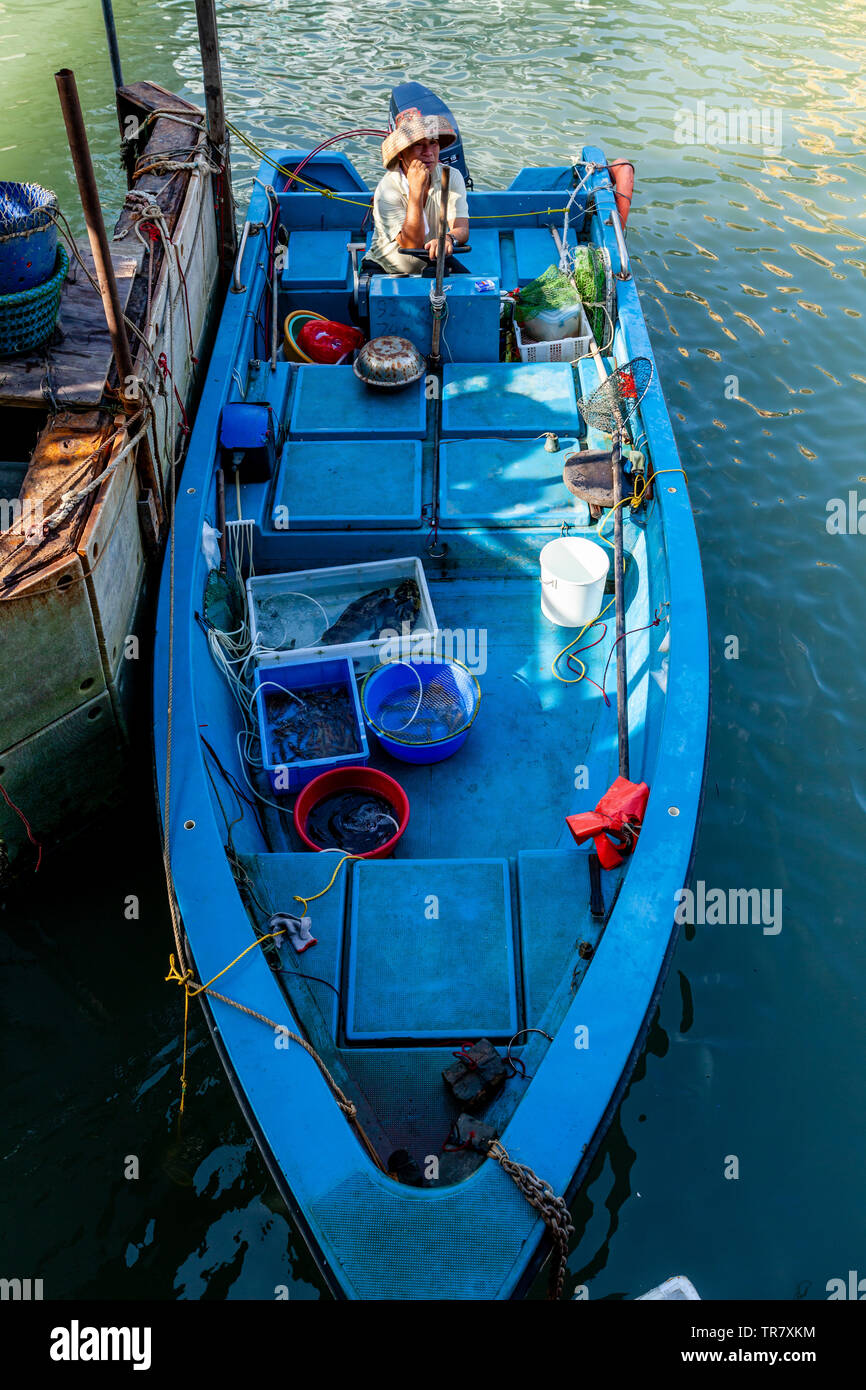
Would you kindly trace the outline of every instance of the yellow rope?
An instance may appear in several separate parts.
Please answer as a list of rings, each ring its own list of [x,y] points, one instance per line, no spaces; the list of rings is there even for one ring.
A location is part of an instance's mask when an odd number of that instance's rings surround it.
[[[597,529],[596,538],[613,549],[613,542],[606,536],[602,534],[603,527],[618,508],[627,503],[635,510],[642,505],[650,485],[656,477],[670,473],[677,473],[682,474],[688,484],[688,479],[684,469],[678,468],[656,470],[645,479],[638,476],[636,480],[640,482],[640,490],[635,492],[634,496],[625,496],[607,511]]]
[[[576,637],[558,652],[552,661],[550,669],[556,679],[565,684],[575,684],[584,678],[586,668],[585,664],[579,656],[573,657],[581,667],[580,674],[571,680],[559,675],[556,668],[561,658],[580,641],[589,628],[601,619],[615,601],[613,596],[595,618],[585,624]]]
[[[210,988],[210,984],[195,983],[191,969],[182,976],[171,954],[169,974],[165,977],[166,981],[175,981],[184,987],[186,1004],[185,1019],[188,1012],[189,999],[203,993],[223,1002],[256,1019],[300,1045],[314,1060],[330,1086],[341,1108],[350,1119],[355,1119],[357,1112],[355,1105],[344,1094],[319,1055],[304,1038],[256,1010]],[[182,1094],[186,1088],[185,1078],[187,1031],[185,1026],[184,1039],[184,1053],[182,1079]],[[253,946],[267,938],[260,938]],[[274,936],[282,933],[278,932],[269,934]],[[180,1107],[183,1109],[183,1093]]]
[[[347,853],[337,864],[332,875],[330,880],[324,889],[318,893],[307,898],[302,897],[298,895],[294,895],[294,901],[303,904],[303,911],[305,916],[309,903],[325,895],[333,885],[338,874],[343,865],[350,859],[362,859],[362,855]]]
[[[652,481],[663,474],[676,473],[682,474],[688,484],[687,474],[680,468],[669,468],[654,471],[646,479],[638,478],[641,484],[640,489],[633,497],[624,497],[607,512],[596,530],[596,537],[613,549],[613,544],[607,537],[602,535],[602,528],[617,509],[625,503],[630,503],[633,510],[640,506]],[[560,660],[570,649],[578,644],[584,635],[608,610],[615,601],[612,597],[595,618],[584,626],[575,638],[558,652],[552,661],[550,669],[555,678],[565,684],[576,684],[584,678],[586,670],[585,664],[579,656],[573,657],[581,667],[580,673],[571,680],[560,675],[556,669]]]
[[[355,1118],[356,1110],[352,1102],[347,1099],[314,1049],[303,1039],[253,1009],[212,990],[212,986],[251,951],[269,941],[286,934],[287,928],[280,928],[256,938],[236,957],[204,984],[195,981],[193,971],[185,964],[178,933],[176,939],[178,959],[184,964],[184,973],[179,969],[174,954],[170,955],[169,972],[165,978],[166,982],[174,981],[183,986],[185,997],[180,1109],[178,1115],[184,1114],[187,1078],[189,1000],[205,992],[260,1020],[275,1029],[282,1029],[288,1037],[298,1042],[314,1059],[331,1087],[341,1107],[349,1118]],[[294,894],[294,900],[302,904],[306,915],[309,903],[325,895],[333,885],[340,870],[348,859],[360,859],[361,855],[346,854],[337,864],[326,888],[306,899]]]
[[[341,196],[328,189],[323,189],[309,182],[293,171],[273,159],[231,122],[227,120],[226,126],[228,130],[259,157],[263,161],[279,172],[289,177],[309,190],[329,199],[346,203],[368,209],[371,203]]]
[[[179,1116],[184,1113],[187,1086],[188,1028],[189,1003],[190,999],[210,990],[211,985],[230,969],[251,950],[258,945],[285,933],[286,929],[282,928],[256,939],[227,966],[205,984],[194,983],[193,971],[186,966],[182,975],[178,968],[174,954],[170,954],[169,973],[165,978],[166,982],[175,981],[184,987],[185,998],[182,1066],[181,1077],[181,1092]],[[234,1005],[246,1012],[254,1012],[241,1004]],[[262,1015],[254,1014],[265,1021],[272,1023]],[[226,998],[224,1002],[233,1004],[236,1002]],[[214,992],[214,997],[223,998],[219,995]]]
[[[266,941],[277,937],[286,933],[286,927],[258,937],[233,960],[209,981],[205,985],[200,985],[190,991],[191,997],[205,991],[246,955],[258,945],[262,945]],[[169,975],[167,979],[177,978],[177,976]]]
[[[682,474],[688,486],[688,478],[684,469],[680,468],[667,468],[652,472],[642,483],[641,490],[631,499],[633,510],[640,506],[649,487],[656,477],[666,474],[675,473]]]
[[[256,143],[231,122],[226,120],[227,129],[262,160],[275,170],[290,178],[310,191],[332,200],[369,209],[372,203],[339,195],[330,190],[321,188],[311,183],[292,170],[284,166],[270,156]],[[564,213],[564,207],[549,208],[522,212],[507,212],[473,216],[471,221],[490,220],[500,220],[504,217],[531,217]]]

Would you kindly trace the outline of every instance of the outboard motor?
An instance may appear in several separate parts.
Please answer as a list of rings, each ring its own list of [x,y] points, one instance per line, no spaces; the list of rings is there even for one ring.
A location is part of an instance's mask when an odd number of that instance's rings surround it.
[[[389,107],[389,127],[394,129],[397,113],[414,107],[423,115],[435,115],[444,116],[450,123],[456,134],[456,141],[441,152],[440,161],[443,165],[455,166],[464,178],[467,188],[471,189],[473,185],[466,166],[458,123],[449,107],[427,87],[417,82],[406,82],[392,89]]]

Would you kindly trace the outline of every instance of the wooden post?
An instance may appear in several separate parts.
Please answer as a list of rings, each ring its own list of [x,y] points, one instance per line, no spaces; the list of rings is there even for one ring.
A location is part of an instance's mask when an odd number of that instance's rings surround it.
[[[84,123],[73,71],[63,68],[55,76],[102,301],[114,353],[121,396],[128,414],[135,413],[139,403],[126,396],[125,389],[128,381],[133,375],[133,366],[106,232]],[[152,504],[159,524],[163,518],[160,481],[145,437],[136,449],[136,464],[142,491],[152,493]]]
[[[220,246],[220,267],[223,284],[227,284],[232,272],[237,248],[237,240],[231,179],[228,137],[225,120],[215,0],[195,0],[204,80],[208,133],[222,160],[223,172],[216,185],[216,208]]]

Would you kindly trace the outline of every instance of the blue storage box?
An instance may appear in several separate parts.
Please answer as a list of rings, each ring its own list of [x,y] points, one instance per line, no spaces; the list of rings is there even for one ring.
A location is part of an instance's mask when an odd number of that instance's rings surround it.
[[[446,362],[495,362],[499,361],[500,281],[492,276],[478,277],[471,274],[445,276],[444,288],[448,313],[443,326],[443,357]],[[420,275],[400,276],[378,275],[371,278],[369,293],[370,337],[392,335],[410,339],[423,354],[429,351],[432,331],[430,291],[435,282]]]
[[[290,231],[286,258],[281,276],[281,289],[304,291],[313,288],[348,291],[351,286],[349,244],[352,240],[351,228],[338,228]]]
[[[520,1028],[509,865],[507,859],[451,859],[439,860],[362,860],[353,866],[345,1000],[346,1043],[369,1048],[395,1042],[421,1047],[485,1037],[506,1042]],[[439,904],[439,922],[430,924],[423,915],[432,894]]]
[[[344,657],[327,660],[256,669],[254,689],[263,765],[275,792],[294,793],[323,772],[339,767],[365,766],[369,760],[369,752],[352,662]],[[298,726],[289,714],[290,708],[298,703],[289,696],[279,716],[273,707],[280,690],[295,692],[300,699],[334,687],[346,688],[349,717],[346,724],[357,746],[355,751],[329,752],[323,747],[319,756],[308,758],[293,756],[289,744],[292,740],[305,751],[311,743],[298,735]],[[323,743],[327,744],[329,733],[323,717]]]
[[[281,311],[306,310],[322,314],[326,319],[349,323],[353,281],[348,245],[352,240],[351,229],[346,227],[290,231],[287,254],[280,281],[281,297]]]

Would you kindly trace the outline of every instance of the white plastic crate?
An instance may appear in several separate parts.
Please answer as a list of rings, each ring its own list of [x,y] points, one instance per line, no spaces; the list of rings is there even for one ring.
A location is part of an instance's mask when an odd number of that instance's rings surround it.
[[[572,362],[589,353],[592,333],[583,311],[581,317],[581,334],[578,336],[549,341],[537,341],[522,334],[519,324],[515,320],[513,325],[515,338],[522,361],[531,363]]]
[[[381,658],[433,652],[439,633],[422,563],[417,556],[294,572],[254,576],[246,581],[252,640],[258,649],[257,665],[265,666],[318,658],[346,656],[364,666],[376,664]],[[414,580],[418,585],[420,610],[408,635],[391,628],[397,637],[371,637],[323,644],[318,640],[324,629],[336,623],[351,602],[380,588],[393,589],[404,580]]]

